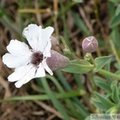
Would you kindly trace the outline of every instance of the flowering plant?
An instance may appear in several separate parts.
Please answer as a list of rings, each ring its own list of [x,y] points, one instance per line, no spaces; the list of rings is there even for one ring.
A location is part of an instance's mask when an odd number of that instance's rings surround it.
[[[52,41],[53,37],[51,37],[52,34],[54,29],[51,27],[47,27],[44,29],[40,26],[38,26],[34,24],[31,24],[23,30],[23,35],[27,40],[30,46],[30,48],[29,49],[28,45],[23,42],[17,41],[19,40],[11,40],[8,46],[7,45],[7,49],[9,52],[10,53],[6,53],[3,57],[3,63],[5,64],[10,68],[14,68],[15,70],[12,74],[8,76],[8,80],[11,82],[15,82],[16,81],[15,85],[18,89],[19,88],[24,84],[25,84],[31,80],[32,79],[38,77],[44,77],[45,75],[45,70],[51,75],[53,75],[52,69],[53,70],[63,67],[67,65],[69,61],[68,58],[65,57],[58,53],[53,50],[51,52]],[[55,41],[52,42],[55,43]],[[60,64],[58,63],[59,61],[60,63]]]
[[[2,60],[0,58],[0,70],[1,74],[0,79],[0,102],[3,102],[0,105],[0,120],[29,119],[34,120],[38,119],[53,120],[82,120],[99,119],[99,114],[105,115],[109,119],[119,119],[120,107],[120,34],[120,0],[45,0],[26,0],[28,1],[20,0],[19,1],[13,0],[0,0],[0,49]],[[29,22],[34,22],[40,25],[40,26],[34,24],[30,24],[24,28],[23,27]],[[23,29],[23,37],[25,38],[24,43],[21,36],[21,29]],[[42,25],[52,25],[45,28],[41,26]],[[4,101],[13,102],[6,104],[4,105]],[[20,39],[18,41],[14,38]],[[15,82],[15,88],[13,83],[13,82]],[[3,65],[1,61],[3,61]]]

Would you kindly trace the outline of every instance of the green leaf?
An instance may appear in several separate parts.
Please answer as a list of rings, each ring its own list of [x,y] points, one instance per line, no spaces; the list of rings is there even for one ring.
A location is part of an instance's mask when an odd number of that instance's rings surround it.
[[[104,68],[104,64],[105,66],[108,62],[112,61],[110,60],[114,58],[113,57],[112,55],[108,56],[105,56],[96,58],[94,61],[96,66],[94,70],[95,72],[99,71],[103,66]]]
[[[92,65],[86,61],[84,60],[76,61],[78,60],[74,60],[69,62],[71,63],[66,67],[61,70],[67,72],[72,73],[76,73],[83,74],[88,72],[93,69],[93,65]]]
[[[80,17],[81,16],[77,15],[79,14],[74,11],[71,11],[73,17],[73,21],[74,20],[77,27],[86,35],[90,35],[90,33],[87,27],[84,22]]]
[[[119,4],[116,9],[115,16],[116,14],[116,16],[120,14],[120,4]]]
[[[82,101],[78,101],[80,100],[76,97],[72,98],[72,99],[77,109],[80,113],[80,116],[83,118],[81,120],[90,114],[88,112],[85,108],[85,106],[80,102]],[[57,76],[60,81],[61,85],[62,83],[63,88],[67,90],[67,91],[71,91],[72,89],[70,85],[67,81],[65,77],[60,70],[57,70],[56,73]]]
[[[116,62],[117,63],[114,63],[115,68],[119,70],[115,72],[115,73],[119,75],[120,75],[120,64]]]
[[[55,108],[59,110],[59,111],[63,117],[63,119],[68,120],[70,120],[70,118],[68,114],[66,109],[61,103],[55,96],[55,95],[51,89],[50,88],[45,78],[42,78],[41,81],[42,84],[45,89],[46,92],[51,101],[55,107]]]
[[[97,86],[102,89],[106,90],[107,92],[111,92],[111,90],[110,86],[107,82],[107,81],[97,76],[95,76],[94,79],[94,81],[96,85]]]
[[[0,6],[0,18],[4,16],[6,14],[3,8]]]
[[[45,95],[34,95],[20,96],[13,97],[4,99],[1,100],[0,98],[0,102],[5,102],[10,101],[14,102],[15,101],[30,101],[39,100],[43,101],[48,100],[50,99],[48,95],[44,94]],[[77,90],[72,90],[68,92],[60,93],[55,93],[55,97],[58,99],[61,99],[72,98],[76,96],[80,96],[85,94],[85,91],[81,89]]]
[[[95,91],[95,95],[98,101],[100,101],[102,105],[103,105],[108,109],[114,106],[114,103],[113,103],[104,96],[96,92]]]
[[[112,45],[113,43],[113,46],[116,52],[116,54],[119,54],[120,56],[119,52],[120,54],[120,48],[118,43],[119,43],[120,34],[119,29],[119,27],[117,25],[114,29],[113,28],[110,36],[111,37],[111,41],[110,41]]]
[[[73,2],[82,3],[84,1],[82,0],[72,0]]]
[[[76,94],[77,94],[77,92],[80,94],[82,95],[83,94],[84,96],[85,92],[82,88],[79,92],[78,91],[74,92],[73,90],[69,90],[71,91],[69,92],[64,91],[64,90],[60,84],[60,82],[54,77],[50,75],[46,75],[46,78],[50,79],[56,86],[62,96],[64,96],[64,98],[63,98],[65,101],[66,105],[69,106],[69,113],[70,111],[69,115],[70,114],[77,118],[78,119],[83,119],[82,115],[83,117],[83,114],[79,111],[77,110],[75,105],[74,105],[72,100],[68,99],[64,99],[66,97],[70,95],[71,93],[72,96]],[[57,94],[54,94],[56,95],[56,99],[57,97],[58,99]],[[63,95],[66,94],[65,96]]]
[[[114,102],[118,103],[120,100],[119,94],[119,90],[118,87],[119,89],[118,82],[114,81],[111,83],[112,94],[112,98]]]
[[[110,108],[110,109],[105,112],[108,114],[117,114],[119,110],[118,106],[116,105]]]
[[[97,98],[92,98],[92,103],[99,109],[103,111],[105,111],[109,109],[115,105],[114,103],[113,103],[108,99],[104,96],[96,92],[95,93],[95,97]]]
[[[120,0],[108,0],[114,3],[116,3],[120,2]]]
[[[96,108],[100,110],[100,111],[104,111],[108,110],[105,106],[101,104],[102,103],[94,98],[91,99],[92,104],[94,104]]]
[[[110,27],[112,28],[118,25],[119,23],[120,25],[120,15],[116,15],[118,16],[114,15],[110,23]]]

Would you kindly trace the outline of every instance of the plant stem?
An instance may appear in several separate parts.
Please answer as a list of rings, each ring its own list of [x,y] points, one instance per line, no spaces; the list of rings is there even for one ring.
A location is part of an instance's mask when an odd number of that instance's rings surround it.
[[[120,80],[120,76],[119,76],[114,73],[112,73],[103,69],[102,69],[97,72],[103,75],[108,76],[109,76],[116,79],[116,80]]]
[[[114,44],[112,40],[110,40],[110,44],[114,55],[115,55],[117,61],[120,65],[120,59],[118,55],[117,51]]]
[[[114,73],[107,71],[103,69],[101,69],[97,72],[99,73],[106,76],[109,76],[116,79],[116,80],[120,80],[120,76]],[[93,58],[91,53],[90,55],[89,53],[89,56],[91,61],[94,65],[95,67],[95,63]]]

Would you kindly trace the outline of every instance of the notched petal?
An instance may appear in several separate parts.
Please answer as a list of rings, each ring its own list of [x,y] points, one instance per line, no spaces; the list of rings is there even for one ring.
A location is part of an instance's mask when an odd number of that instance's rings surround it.
[[[11,40],[8,46],[7,45],[7,49],[12,55],[16,56],[25,55],[29,53],[30,53],[30,51],[28,47],[28,45],[23,42],[17,41],[19,40]]]
[[[15,68],[19,67],[23,65],[25,65],[29,63],[29,59],[31,59],[27,56],[13,56],[12,54],[6,53],[7,54],[3,55],[2,59],[4,64],[8,66],[10,68]]]
[[[39,66],[39,67],[36,72],[35,77],[44,77],[45,75],[45,71],[43,66],[42,65],[41,63]]]

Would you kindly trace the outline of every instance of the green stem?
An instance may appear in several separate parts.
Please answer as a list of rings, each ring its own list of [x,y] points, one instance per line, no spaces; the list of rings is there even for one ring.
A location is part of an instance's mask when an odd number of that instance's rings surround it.
[[[86,53],[84,59],[90,63],[94,65],[95,68],[96,65],[94,61],[94,59],[91,53]]]
[[[109,76],[116,79],[116,80],[120,80],[120,76],[119,76],[114,73],[112,73],[103,69],[102,69],[97,72],[103,75],[108,76]]]
[[[29,101],[30,99],[30,101],[34,100],[32,101],[36,100],[40,100],[43,101],[51,99],[49,97],[49,95],[48,97],[45,93],[44,95],[35,95],[21,96],[13,97],[4,99],[0,99],[0,104],[1,102],[14,101],[23,101],[24,100]],[[55,93],[55,97],[58,99],[65,99],[74,97],[78,96],[85,95],[85,91],[80,89],[76,90],[73,90],[68,92],[60,93]]]
[[[112,73],[103,69],[102,69],[97,72],[103,75],[108,76],[109,76],[116,79],[116,80],[120,80],[120,76],[119,76],[114,73]],[[88,53],[87,55],[89,59],[90,57],[90,61],[92,62],[92,65],[93,63],[95,67],[95,63],[93,58],[91,54],[92,53]]]
[[[115,55],[117,61],[120,65],[120,59],[118,55],[117,50],[115,47],[114,42],[113,44],[113,40],[110,40],[110,44],[114,55]]]
[[[55,107],[61,114],[63,117],[63,119],[68,120],[70,120],[70,118],[65,107],[63,105],[56,97],[52,90],[51,89],[46,79],[45,78],[41,78],[41,82],[46,92],[46,93]]]

